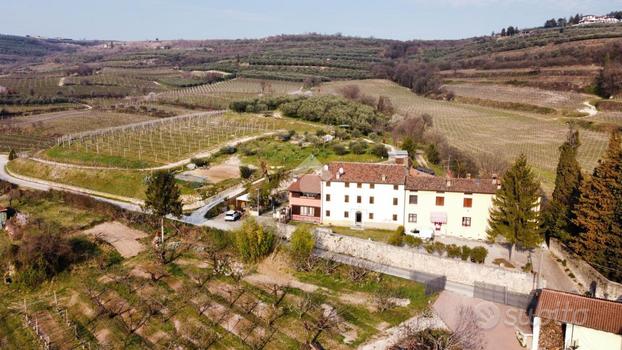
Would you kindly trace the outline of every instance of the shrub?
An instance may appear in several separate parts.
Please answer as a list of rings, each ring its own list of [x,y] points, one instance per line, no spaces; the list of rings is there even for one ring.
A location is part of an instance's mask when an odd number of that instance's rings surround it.
[[[445,252],[446,250],[446,245],[441,242],[435,242],[431,245],[433,245],[433,248],[434,252],[435,252],[442,256]]]
[[[309,226],[303,225],[296,228],[296,229],[292,234],[290,244],[290,253],[293,260],[298,264],[299,264],[307,260],[311,255],[315,246],[315,237],[311,232]]]
[[[512,268],[516,267],[511,263],[505,259],[501,258],[497,258],[493,260],[493,264],[501,266],[502,265],[505,267]]]
[[[471,250],[471,260],[474,262],[478,263],[483,264],[488,253],[487,249],[483,247],[476,247]]]
[[[461,254],[460,258],[464,261],[467,261],[469,258],[471,254],[471,248],[465,245],[464,244],[461,248]]]
[[[528,273],[533,272],[533,266],[531,262],[527,262],[522,268],[522,271]]]
[[[192,158],[190,162],[194,164],[198,167],[204,167],[209,165],[209,158]]]
[[[342,145],[340,144],[336,144],[332,147],[335,154],[340,155],[344,155],[348,153],[348,150]]]
[[[425,249],[427,253],[432,254],[434,251],[434,247],[432,243],[427,243],[424,245],[424,249]]]
[[[367,142],[361,141],[357,141],[359,142],[351,142],[349,146],[350,151],[355,154],[364,154],[367,150],[368,146]]]
[[[382,144],[376,144],[376,145],[372,147],[370,151],[372,153],[371,154],[375,155],[380,158],[387,158],[388,156],[388,151],[386,147]]]
[[[104,262],[105,267],[109,267],[111,266],[120,264],[123,260],[122,256],[119,252],[115,250],[111,250],[105,257]]]
[[[17,159],[17,154],[15,150],[13,149],[11,149],[8,157],[9,161],[16,159]]]
[[[244,179],[248,179],[253,175],[254,171],[255,170],[245,165],[243,165],[239,167],[241,177]]]
[[[210,209],[204,214],[204,218],[209,219],[211,219],[218,216],[219,215],[224,211],[224,205],[222,204],[220,204],[215,206]]]
[[[458,246],[454,244],[451,244],[447,246],[447,256],[451,258],[460,258],[462,254],[462,252],[461,247]]]
[[[407,235],[404,238],[404,243],[409,246],[414,247],[419,247],[423,244],[423,240],[420,238]]]
[[[234,240],[235,246],[241,257],[244,262],[255,262],[272,251],[276,239],[272,230],[257,223],[257,221],[253,218],[247,218],[244,222],[241,228],[234,232]]]
[[[405,234],[404,228],[403,226],[399,226],[394,233],[393,232],[389,238],[388,237],[387,243],[388,243],[395,246],[402,246],[403,242],[404,242]]]
[[[237,152],[237,148],[234,146],[225,146],[221,148],[219,152],[222,154],[229,155],[234,154]]]

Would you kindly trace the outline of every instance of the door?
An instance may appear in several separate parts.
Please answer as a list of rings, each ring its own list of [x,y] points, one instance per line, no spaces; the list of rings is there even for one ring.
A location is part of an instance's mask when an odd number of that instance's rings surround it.
[[[359,211],[357,211],[355,215],[355,224],[360,225],[362,222],[362,213]]]

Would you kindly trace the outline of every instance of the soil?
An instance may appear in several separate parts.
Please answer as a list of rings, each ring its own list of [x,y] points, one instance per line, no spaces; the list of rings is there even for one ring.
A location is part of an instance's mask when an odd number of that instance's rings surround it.
[[[240,177],[240,172],[239,168],[241,164],[240,159],[236,156],[232,156],[222,163],[217,165],[211,166],[207,168],[201,168],[186,172],[183,174],[199,177],[205,179],[206,182],[214,184],[221,182],[228,179]]]
[[[141,231],[133,229],[117,221],[103,223],[83,232],[83,233],[98,237],[109,243],[125,258],[134,257],[144,250],[144,246],[138,240],[148,236],[147,234]]]

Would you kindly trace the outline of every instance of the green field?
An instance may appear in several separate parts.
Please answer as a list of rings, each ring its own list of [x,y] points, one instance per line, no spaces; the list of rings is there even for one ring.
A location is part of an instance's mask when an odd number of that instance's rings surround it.
[[[389,96],[400,112],[418,115],[426,113],[433,117],[433,129],[445,135],[451,144],[475,156],[481,153],[501,154],[510,162],[521,153],[525,153],[539,175],[545,189],[551,191],[559,153],[558,148],[565,138],[567,127],[562,119],[556,116],[507,110],[429,99],[415,95],[405,88],[386,80],[366,80],[364,81],[349,81],[329,83],[322,86],[322,93],[335,93],[340,86],[352,84],[358,85],[363,93],[376,97],[380,95]],[[607,133],[581,129],[580,132],[582,145],[579,150],[578,158],[585,171],[591,172],[607,145],[608,137]]]

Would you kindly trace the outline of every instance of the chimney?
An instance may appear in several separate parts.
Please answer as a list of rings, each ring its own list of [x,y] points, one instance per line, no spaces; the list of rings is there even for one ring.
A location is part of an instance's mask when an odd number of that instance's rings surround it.
[[[449,187],[451,187],[451,179],[449,178],[447,178],[446,182],[446,186]]]
[[[339,174],[343,175],[345,172],[343,168],[344,167],[340,167],[338,171],[339,173]]]
[[[295,182],[293,183],[298,182],[298,177],[294,177],[293,182]]]
[[[467,173],[466,176],[467,179],[471,179],[471,174],[469,173]]]
[[[382,177],[382,182],[386,182],[387,178],[388,177],[384,174],[382,174],[381,179]]]
[[[498,184],[497,177],[498,179],[498,175],[493,173],[492,176],[492,183],[493,185]]]

